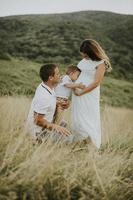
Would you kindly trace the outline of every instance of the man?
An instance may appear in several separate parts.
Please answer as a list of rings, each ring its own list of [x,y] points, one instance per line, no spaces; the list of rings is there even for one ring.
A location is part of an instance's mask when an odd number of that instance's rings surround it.
[[[60,75],[58,67],[54,64],[46,64],[41,67],[40,72],[40,78],[42,79],[42,83],[37,87],[34,98],[33,98],[27,121],[28,129],[32,134],[32,136],[36,139],[40,138],[41,134],[42,136],[45,131],[43,130],[48,130],[56,132],[63,134],[67,136],[71,133],[64,127],[58,125],[54,123],[54,118],[56,118],[56,112],[58,112],[58,106],[61,106],[63,110],[64,109],[68,107],[68,102],[65,103],[65,102],[61,105],[57,105],[56,102],[56,98],[54,90],[54,87],[58,84],[60,77]]]

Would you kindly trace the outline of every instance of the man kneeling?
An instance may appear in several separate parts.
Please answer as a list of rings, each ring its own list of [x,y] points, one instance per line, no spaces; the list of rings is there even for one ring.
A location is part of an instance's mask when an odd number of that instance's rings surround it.
[[[30,110],[28,115],[27,124],[28,131],[32,134],[33,138],[40,141],[47,131],[52,134],[52,132],[56,132],[63,135],[67,136],[71,135],[70,134],[69,130],[64,127],[61,126],[54,123],[56,116],[57,111],[58,113],[58,109],[60,106],[63,110],[64,109],[68,108],[69,104],[69,102],[65,102],[62,104],[57,105],[56,102],[56,96],[54,91],[54,87],[58,84],[60,77],[60,73],[58,68],[57,65],[53,64],[45,64],[47,65],[43,65],[40,69],[40,78],[42,79],[42,83],[37,87],[34,97],[31,104]]]

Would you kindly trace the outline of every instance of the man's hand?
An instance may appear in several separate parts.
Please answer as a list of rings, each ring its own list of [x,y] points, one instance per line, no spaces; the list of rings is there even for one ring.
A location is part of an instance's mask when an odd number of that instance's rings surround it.
[[[69,136],[71,134],[69,130],[64,127],[60,126],[56,124],[52,124],[52,130],[58,132],[56,133],[60,133],[64,135]]]
[[[45,118],[44,120],[44,115],[34,112],[34,122],[38,125],[43,127],[44,128],[48,129],[49,130],[53,130],[57,132],[67,136],[71,134],[69,130],[64,127],[58,125],[53,123],[48,122]]]

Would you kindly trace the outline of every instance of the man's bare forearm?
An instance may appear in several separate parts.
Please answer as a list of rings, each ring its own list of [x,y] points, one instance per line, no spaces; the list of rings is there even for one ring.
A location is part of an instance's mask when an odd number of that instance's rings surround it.
[[[52,130],[53,126],[53,123],[48,122],[44,117],[45,116],[37,113],[34,113],[34,120],[35,124],[42,127],[47,129]]]
[[[65,135],[70,135],[70,131],[65,128],[53,123],[48,122],[44,117],[44,115],[37,113],[34,112],[34,121],[36,124],[37,125],[50,130],[53,130]]]

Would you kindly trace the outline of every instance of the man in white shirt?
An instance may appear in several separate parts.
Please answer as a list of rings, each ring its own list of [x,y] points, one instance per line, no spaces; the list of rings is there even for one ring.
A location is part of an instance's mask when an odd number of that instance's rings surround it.
[[[62,109],[68,108],[68,102],[64,102],[63,104],[57,105],[56,104],[56,96],[54,91],[54,87],[58,84],[60,77],[60,75],[58,67],[54,64],[46,64],[41,67],[40,72],[40,76],[42,80],[42,83],[37,87],[34,98],[33,98],[31,106],[28,117],[27,123],[29,132],[31,132],[32,136],[36,139],[43,133],[44,129],[47,130],[51,130],[67,136],[70,135],[70,134],[69,130],[54,123],[54,117],[56,117],[56,110],[58,110],[58,106],[62,106]]]

